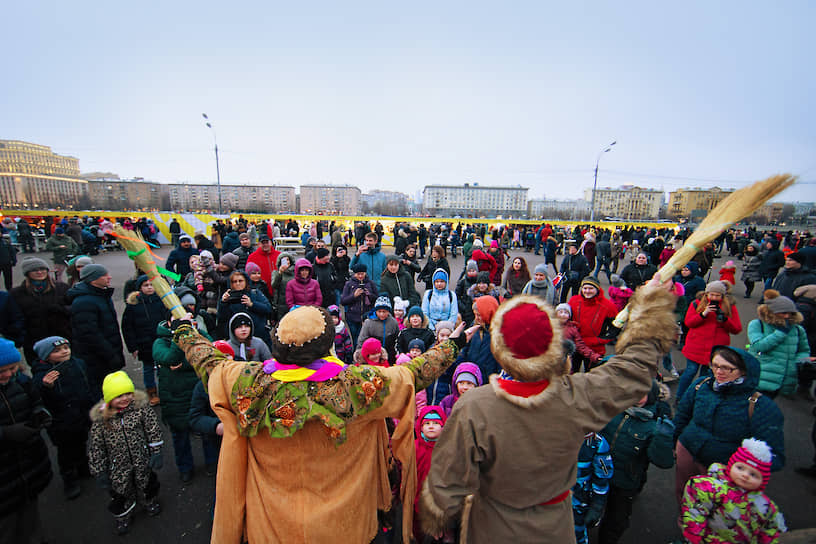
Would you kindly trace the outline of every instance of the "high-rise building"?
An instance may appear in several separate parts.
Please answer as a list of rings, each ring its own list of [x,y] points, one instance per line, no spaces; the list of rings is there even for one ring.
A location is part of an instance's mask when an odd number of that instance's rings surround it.
[[[654,220],[658,219],[661,205],[663,201],[663,192],[660,190],[643,188],[630,185],[625,185],[619,188],[600,188],[596,190],[594,203],[595,219],[600,220],[606,217],[628,220]],[[585,194],[585,200],[592,203],[592,189],[586,189]]]
[[[87,182],[79,177],[79,159],[72,157],[55,154],[48,146],[13,140],[0,140],[0,206],[15,208],[72,208],[86,206],[88,202]]]
[[[483,216],[488,217],[500,215],[504,217],[520,217],[527,214],[527,196],[528,188],[518,187],[500,187],[482,186],[467,183],[461,186],[447,185],[429,185],[424,187],[423,196],[423,206],[425,213],[434,216]]]
[[[360,215],[362,211],[362,193],[358,187],[346,185],[301,185],[299,211],[305,214],[350,215]]]
[[[707,189],[697,188],[691,188],[679,189],[670,193],[667,215],[672,219],[689,218],[694,214],[698,216],[703,217],[721,202],[725,198],[734,191],[715,187]]]
[[[136,178],[132,180],[122,180],[114,174],[107,178],[92,174],[86,174],[82,176],[88,180],[88,191],[92,208],[108,210],[131,210],[152,211],[167,210],[171,209],[167,185],[154,182],[147,182],[140,178]]]

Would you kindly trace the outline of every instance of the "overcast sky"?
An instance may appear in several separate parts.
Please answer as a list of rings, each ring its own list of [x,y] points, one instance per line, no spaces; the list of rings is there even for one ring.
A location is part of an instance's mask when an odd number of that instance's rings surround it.
[[[213,139],[200,114],[207,111],[217,131],[223,184],[269,184],[344,183],[416,194],[425,184],[521,185],[530,188],[529,197],[578,198],[592,183],[596,156],[611,140],[618,144],[601,158],[598,186],[638,185],[671,190],[680,187],[737,187],[780,171],[799,174],[802,182],[779,199],[816,201],[816,73],[814,69],[816,1],[566,2],[209,2],[43,2],[34,0],[3,5],[3,83],[0,87],[0,138],[36,142],[79,158],[82,172],[105,171],[162,182],[215,182]]]

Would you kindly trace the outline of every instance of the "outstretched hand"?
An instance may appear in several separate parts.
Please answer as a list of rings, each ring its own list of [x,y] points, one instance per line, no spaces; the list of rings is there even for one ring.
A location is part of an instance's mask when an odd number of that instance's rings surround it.
[[[661,281],[659,271],[653,277],[646,285],[653,286],[662,287],[668,291],[672,291],[673,287],[673,281],[671,278],[664,282]]]

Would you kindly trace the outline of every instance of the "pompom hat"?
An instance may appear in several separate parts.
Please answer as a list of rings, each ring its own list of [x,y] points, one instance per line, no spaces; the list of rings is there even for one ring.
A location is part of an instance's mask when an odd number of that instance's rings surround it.
[[[118,371],[107,375],[104,379],[102,387],[104,400],[107,405],[114,399],[126,393],[133,393],[135,390],[134,384],[128,375],[123,371]]]
[[[749,438],[742,441],[742,444],[730,458],[727,465],[726,473],[729,475],[734,463],[741,462],[754,468],[762,474],[763,480],[761,485],[758,491],[764,490],[769,481],[771,472],[771,467],[773,456],[771,449],[765,442],[753,438]]]
[[[561,326],[552,309],[546,305],[540,297],[529,295],[520,295],[514,297],[500,306],[491,323],[491,351],[504,370],[515,379],[528,382],[552,379],[564,374],[567,370],[564,364]]]

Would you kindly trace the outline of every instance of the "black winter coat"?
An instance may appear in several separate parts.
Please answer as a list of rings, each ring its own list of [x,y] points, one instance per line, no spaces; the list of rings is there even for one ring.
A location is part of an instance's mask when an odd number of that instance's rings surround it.
[[[189,263],[189,258],[193,255],[199,254],[199,250],[192,244],[188,249],[184,249],[180,246],[172,250],[169,255],[166,262],[166,268],[177,273],[183,277],[187,275],[191,270]]]
[[[95,395],[100,395],[102,381],[107,374],[125,367],[123,345],[116,313],[112,299],[114,288],[97,288],[85,282],[80,282],[68,290],[68,298],[71,304],[72,348],[75,356],[83,360],[87,366],[89,382]]]
[[[0,435],[0,519],[18,510],[24,501],[35,497],[46,488],[53,476],[47,448],[40,432],[25,442],[15,443]],[[18,372],[6,385],[0,385],[0,429],[6,426],[30,421],[34,413],[44,408],[40,397],[29,378],[23,374]]]
[[[18,346],[23,343],[25,334],[24,321],[24,317],[14,298],[7,292],[0,291],[0,335],[12,341]]]
[[[88,382],[86,366],[82,360],[73,357],[65,362],[53,364],[38,359],[32,366],[34,386],[39,393],[46,408],[50,411],[54,419],[48,431],[65,432],[88,432],[91,424],[89,416],[89,412],[96,400]],[[52,370],[59,371],[59,377],[51,388],[42,382],[45,375]]]
[[[61,282],[53,283],[49,289],[42,293],[37,293],[28,287],[27,280],[20,285],[13,288],[10,293],[23,314],[25,330],[25,337],[23,343],[24,352],[27,360],[31,365],[37,358],[32,345],[40,339],[56,335],[72,340],[70,305],[66,295],[69,289],[68,284]]]
[[[128,296],[122,319],[122,333],[128,352],[139,350],[140,354],[151,352],[153,343],[157,337],[156,331],[158,324],[169,318],[169,313],[158,295],[154,294],[146,297],[142,292],[133,292]]]

